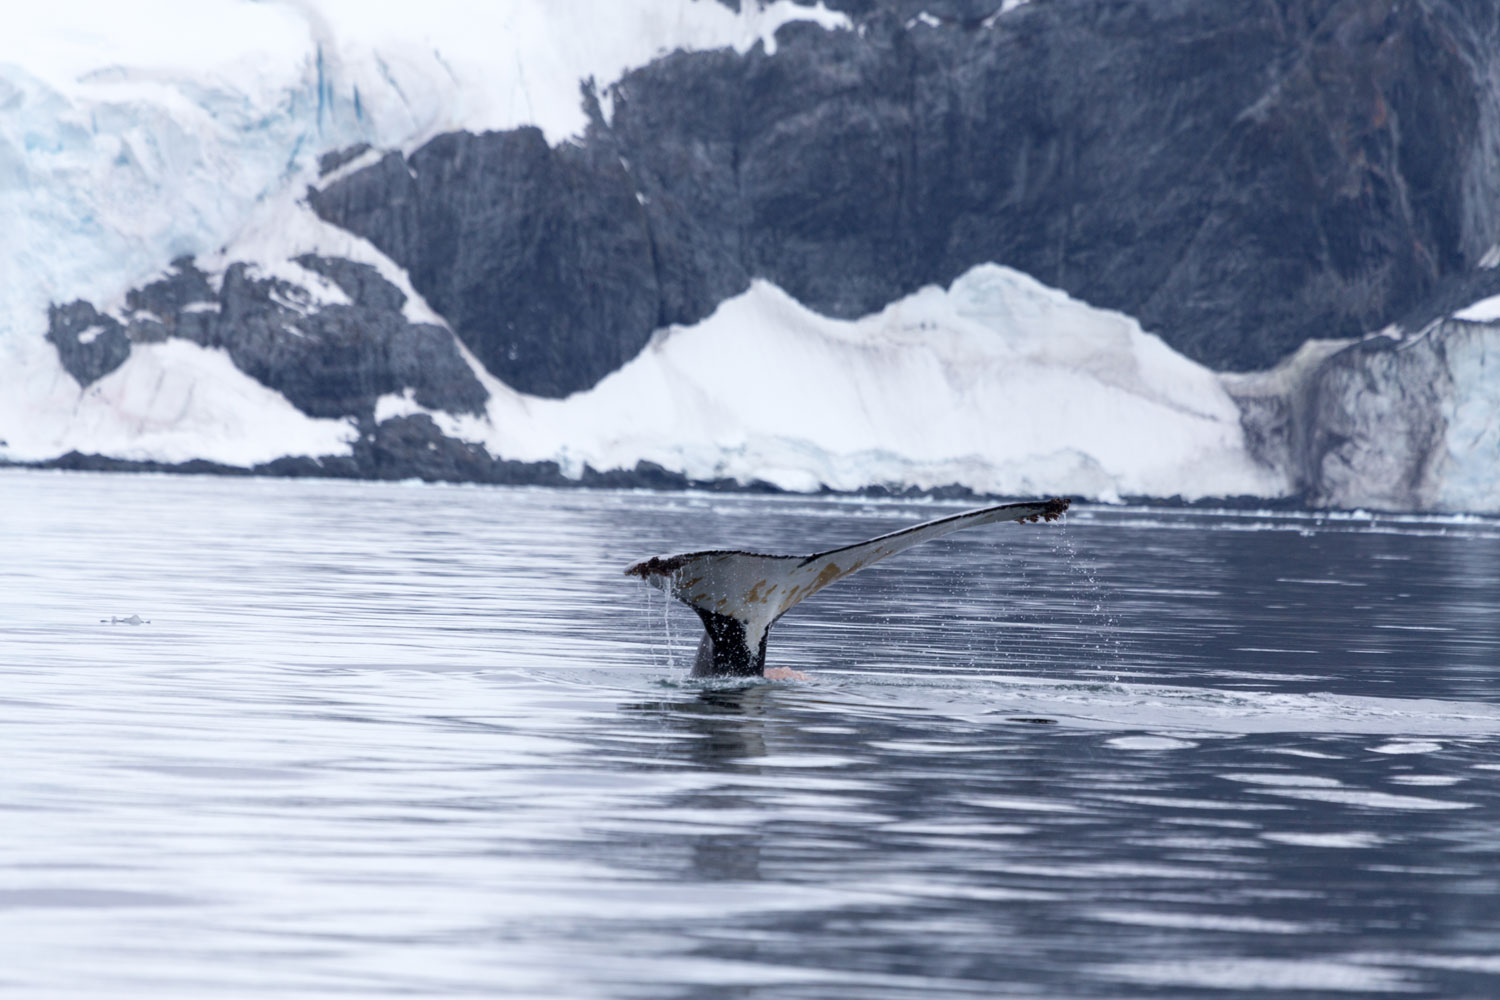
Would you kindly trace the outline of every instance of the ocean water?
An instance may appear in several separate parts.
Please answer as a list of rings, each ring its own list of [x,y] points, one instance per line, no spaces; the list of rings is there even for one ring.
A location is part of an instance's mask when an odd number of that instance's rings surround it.
[[[0,995],[22,997],[1009,997],[1500,995],[1500,520],[1080,507],[1059,525],[992,525],[922,546],[838,584],[796,609],[772,631],[768,661],[808,672],[806,683],[702,684],[685,677],[700,628],[693,616],[620,572],[641,555],[718,545],[795,552],[828,548],[954,511],[949,504],[6,471],[0,486]]]

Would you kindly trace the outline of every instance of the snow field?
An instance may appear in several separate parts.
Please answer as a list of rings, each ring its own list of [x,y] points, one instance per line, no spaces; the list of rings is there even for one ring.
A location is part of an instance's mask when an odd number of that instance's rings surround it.
[[[1213,372],[1176,354],[1126,316],[1089,307],[1010,269],[985,264],[963,275],[949,290],[927,287],[874,315],[850,322],[821,317],[767,282],[758,282],[698,325],[661,330],[638,357],[591,389],[559,401],[524,396],[479,371],[492,396],[487,419],[432,414],[448,434],[483,444],[499,458],[558,461],[569,474],[651,461],[696,478],[764,479],[790,490],[851,489],[878,482],[935,486],[956,482],[987,492],[1018,495],[1059,491],[1107,499],[1129,494],[1205,496],[1284,493],[1286,483],[1257,465],[1245,451],[1238,410]],[[381,415],[416,412],[409,399],[386,397]]]

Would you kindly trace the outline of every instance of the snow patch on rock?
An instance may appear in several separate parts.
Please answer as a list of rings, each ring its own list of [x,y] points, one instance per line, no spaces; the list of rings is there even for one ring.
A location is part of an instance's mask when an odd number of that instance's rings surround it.
[[[1493,296],[1474,303],[1469,306],[1454,313],[1452,318],[1468,322],[1479,323],[1493,322],[1500,319],[1500,296]]]

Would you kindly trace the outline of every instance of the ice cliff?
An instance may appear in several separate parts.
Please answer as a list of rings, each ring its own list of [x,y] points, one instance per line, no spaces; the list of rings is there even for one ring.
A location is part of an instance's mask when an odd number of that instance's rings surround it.
[[[1500,299],[1488,299],[1412,333],[1396,329],[1337,350],[1338,345],[1307,349],[1273,371],[1226,378],[1227,387],[1242,407],[1252,453],[1266,466],[1285,470],[1291,490],[1313,505],[1403,510],[1500,512],[1500,307]]]
[[[927,0],[548,2],[373,8],[350,1],[155,3],[26,10],[0,41],[0,209],[9,269],[0,314],[0,461],[470,479],[665,484],[760,481],[791,489],[960,485],[990,493],[1299,497],[1322,505],[1499,510],[1492,318],[1463,309],[1500,291],[1500,8],[1457,0],[1276,0],[1251,10],[1179,0]]]

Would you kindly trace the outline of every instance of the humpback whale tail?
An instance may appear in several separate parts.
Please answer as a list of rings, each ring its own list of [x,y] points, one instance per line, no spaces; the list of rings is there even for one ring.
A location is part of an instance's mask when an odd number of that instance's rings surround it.
[[[692,607],[702,620],[707,632],[700,643],[692,673],[694,677],[763,675],[768,628],[795,605],[833,582],[914,545],[964,528],[1004,521],[1053,521],[1068,509],[1069,499],[1056,498],[1044,501],[990,506],[934,520],[854,544],[807,556],[770,555],[730,550],[710,550],[654,557],[634,563],[625,570]]]

